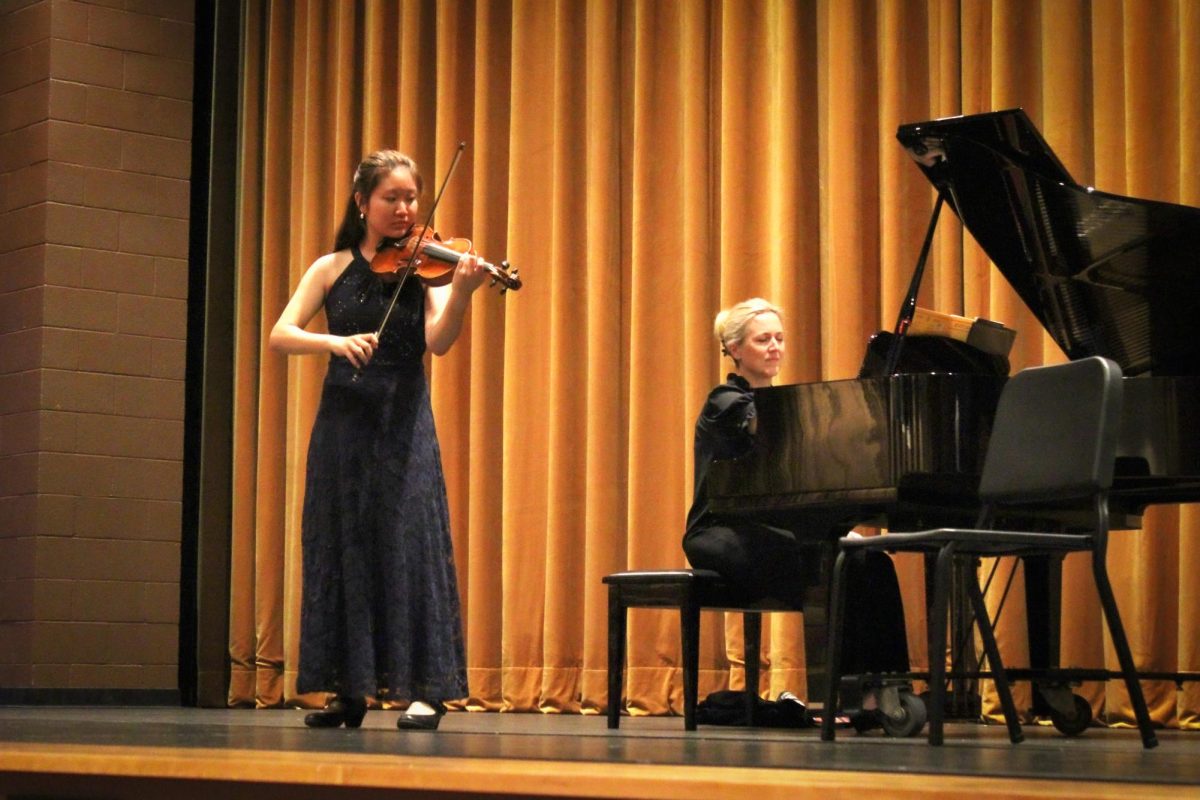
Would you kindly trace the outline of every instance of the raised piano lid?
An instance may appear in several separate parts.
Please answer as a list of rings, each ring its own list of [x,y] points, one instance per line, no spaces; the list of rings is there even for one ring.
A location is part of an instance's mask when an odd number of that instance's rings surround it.
[[[1200,375],[1200,208],[1110,194],[1077,185],[1021,108],[903,125],[896,136],[958,215],[964,225],[1070,359],[1100,354],[1116,361],[1127,375]]]

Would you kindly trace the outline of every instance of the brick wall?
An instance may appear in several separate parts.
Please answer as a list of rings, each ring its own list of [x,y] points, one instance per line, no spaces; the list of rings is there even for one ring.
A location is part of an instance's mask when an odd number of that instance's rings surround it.
[[[177,654],[193,36],[193,3],[185,0],[0,0],[0,690],[175,690]]]

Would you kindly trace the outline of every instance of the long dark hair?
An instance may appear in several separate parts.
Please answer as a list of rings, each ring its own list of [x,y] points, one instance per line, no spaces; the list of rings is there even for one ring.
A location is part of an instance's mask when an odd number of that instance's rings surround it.
[[[355,171],[352,188],[341,223],[335,236],[334,251],[346,249],[359,243],[365,235],[367,229],[354,195],[361,196],[365,203],[385,175],[399,167],[406,167],[411,172],[419,194],[423,188],[423,181],[415,162],[408,156],[396,150],[378,150],[366,156]]]

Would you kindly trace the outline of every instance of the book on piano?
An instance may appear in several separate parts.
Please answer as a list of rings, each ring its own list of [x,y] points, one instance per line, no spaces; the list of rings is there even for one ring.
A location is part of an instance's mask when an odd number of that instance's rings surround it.
[[[991,355],[1007,358],[1016,336],[1016,331],[997,322],[979,317],[971,318],[917,307],[908,329],[908,336],[939,336],[962,342]]]

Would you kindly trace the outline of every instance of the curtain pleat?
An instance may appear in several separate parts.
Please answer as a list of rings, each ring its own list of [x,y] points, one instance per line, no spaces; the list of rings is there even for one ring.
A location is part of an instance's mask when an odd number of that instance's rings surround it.
[[[869,334],[894,326],[936,196],[894,138],[900,123],[1022,106],[1078,182],[1119,194],[1200,205],[1200,10],[1190,0],[751,0],[560,0],[407,0],[368,2],[252,0],[246,3],[240,179],[229,703],[318,705],[322,696],[297,696],[300,511],[308,437],[324,372],[324,358],[285,358],[265,351],[267,334],[304,269],[330,247],[357,161],[368,151],[392,146],[412,154],[423,170],[426,212],[461,142],[467,145],[434,220],[442,236],[467,237],[488,261],[508,260],[526,282],[520,292],[479,291],[458,344],[427,364],[447,483],[467,642],[470,709],[599,714],[606,706],[606,573],[686,565],[679,541],[692,490],[692,424],[709,388],[724,376],[710,326],[717,309],[752,295],[766,296],[784,308],[789,341],[783,383],[853,378]],[[1147,512],[1142,530],[1114,532],[1109,564],[1138,662],[1146,670],[1200,669],[1198,569],[1200,516],[1192,506]],[[1013,369],[1064,358],[948,208],[944,210],[919,296],[921,306],[997,319],[1018,330]],[[631,714],[679,712],[682,702],[678,624],[671,614],[631,612],[626,695]],[[1071,557],[1064,566],[1063,663],[1115,664],[1085,558]],[[803,628],[799,615],[774,615],[765,630],[761,692],[805,691]],[[712,614],[702,626],[701,693],[742,684],[741,616]],[[1200,689],[1147,684],[1153,716],[1164,724],[1200,728]],[[899,562],[914,666],[927,665],[922,563]],[[1007,657],[1024,664],[1023,574],[1018,569],[998,634]],[[1109,681],[1080,689],[1112,725],[1132,721],[1122,685]],[[984,715],[998,713],[989,693]]]
[[[262,137],[261,107],[263,94],[261,80],[244,80],[240,116],[237,259],[240,265],[254,265],[235,271],[236,330],[232,444],[233,450],[230,550],[230,588],[229,647],[231,672],[228,699],[231,705],[253,705],[257,696],[253,598],[256,594],[253,565],[255,541],[259,534],[254,511],[257,492],[257,413],[260,366],[257,331],[262,324],[261,301],[262,269],[257,266],[262,248],[262,208],[258,188],[264,166],[258,152]],[[241,56],[243,74],[261,77],[266,48],[261,10],[250,5],[242,20],[243,38],[247,44]],[[262,537],[281,535],[279,528],[263,528]]]
[[[592,633],[606,630],[608,603],[601,577],[624,566],[625,555],[627,412],[623,399],[628,393],[628,382],[623,355],[627,350],[628,328],[623,319],[628,259],[623,255],[629,226],[627,191],[629,181],[622,143],[623,64],[617,55],[631,27],[630,4],[613,7],[590,4],[585,15],[586,33],[583,49],[586,71],[583,209],[578,219],[587,258],[574,268],[583,271],[582,289],[583,310],[573,315],[582,339],[579,356],[588,366],[575,390],[583,393],[584,437],[569,445],[583,448],[583,481],[585,489],[578,511],[582,522],[582,609],[573,632],[582,664],[578,701],[582,713],[602,713],[607,690],[607,640]]]
[[[713,165],[707,149],[689,141],[693,135],[707,137],[713,123],[709,115],[712,81],[707,54],[713,45],[708,15],[717,10],[701,3],[644,1],[633,3],[632,80],[627,100],[632,132],[630,195],[631,199],[629,301],[627,474],[626,567],[683,566],[680,519],[686,511],[687,496],[685,349],[689,334],[682,324],[693,305],[716,295],[710,281],[693,281],[698,261],[713,253],[716,233],[712,210]],[[641,610],[630,614],[628,693],[631,712],[656,713],[681,706],[678,637],[670,634],[676,623],[662,614]],[[713,649],[711,637],[706,640],[710,660]],[[657,146],[639,147],[636,142],[654,142]]]
[[[1180,120],[1176,130],[1180,144],[1179,174],[1180,178],[1180,202],[1200,207],[1200,182],[1195,177],[1200,174],[1200,138],[1195,133],[1200,130],[1200,71],[1195,68],[1200,62],[1200,4],[1182,1],[1179,5],[1179,34],[1174,51],[1178,52]],[[1200,607],[1200,584],[1192,577],[1200,574],[1200,510],[1194,505],[1181,507],[1179,547],[1174,559],[1180,574],[1177,623],[1179,646],[1176,663],[1179,669],[1200,670],[1200,627],[1195,624]],[[1178,723],[1181,728],[1200,729],[1200,683],[1185,683],[1179,694],[1177,707]]]

